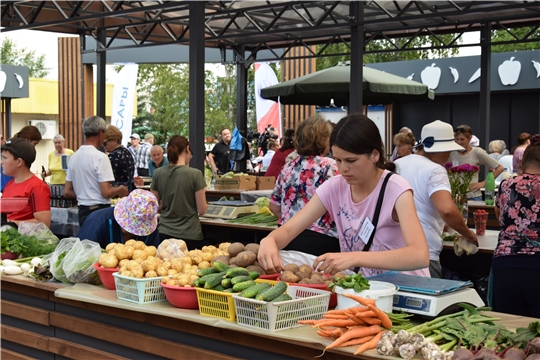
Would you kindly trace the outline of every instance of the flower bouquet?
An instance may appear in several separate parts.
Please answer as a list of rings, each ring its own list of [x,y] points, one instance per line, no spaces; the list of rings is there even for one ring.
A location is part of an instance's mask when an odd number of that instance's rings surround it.
[[[468,220],[468,210],[467,193],[470,192],[470,184],[475,174],[479,171],[479,167],[474,165],[466,164],[455,166],[448,162],[444,167],[448,170],[447,171],[451,187],[452,197],[465,222]]]

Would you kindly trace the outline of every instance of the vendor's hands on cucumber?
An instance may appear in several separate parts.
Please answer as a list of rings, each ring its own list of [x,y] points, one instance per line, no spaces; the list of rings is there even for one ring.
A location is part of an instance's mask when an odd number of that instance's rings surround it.
[[[318,271],[333,275],[339,272],[356,266],[353,256],[350,256],[354,253],[327,253],[317,257],[313,264],[313,268]]]
[[[283,269],[283,265],[279,251],[275,241],[271,237],[267,237],[261,240],[258,255],[258,260],[263,269],[269,273],[280,273]]]

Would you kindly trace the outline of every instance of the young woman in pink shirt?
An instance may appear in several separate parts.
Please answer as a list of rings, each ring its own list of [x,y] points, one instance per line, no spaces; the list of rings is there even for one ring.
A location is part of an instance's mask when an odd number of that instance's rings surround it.
[[[381,137],[376,124],[364,115],[350,115],[341,119],[332,132],[330,142],[333,156],[336,160],[340,175],[335,176],[323,183],[307,205],[288,221],[261,241],[258,260],[267,271],[279,272],[284,268],[279,253],[288,243],[317,219],[328,212],[336,224],[341,249],[340,253],[328,253],[318,256],[314,262],[313,268],[331,275],[343,270],[356,268],[366,276],[371,276],[390,270],[394,270],[409,274],[429,277],[429,253],[426,239],[415,209],[412,190],[407,181],[397,174],[392,174],[387,181],[377,226],[373,226],[375,210],[384,181],[389,172],[395,170],[395,165],[386,161]],[[369,239],[374,231],[371,244]],[[370,243],[369,250],[365,247]]]

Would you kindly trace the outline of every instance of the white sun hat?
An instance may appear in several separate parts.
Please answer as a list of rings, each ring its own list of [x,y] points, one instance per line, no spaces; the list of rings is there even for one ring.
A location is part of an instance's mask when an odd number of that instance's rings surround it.
[[[418,141],[417,146],[422,145],[423,149],[426,153],[461,151],[465,151],[465,149],[454,141],[454,131],[451,125],[439,120],[426,124],[422,129],[421,136],[421,140]]]

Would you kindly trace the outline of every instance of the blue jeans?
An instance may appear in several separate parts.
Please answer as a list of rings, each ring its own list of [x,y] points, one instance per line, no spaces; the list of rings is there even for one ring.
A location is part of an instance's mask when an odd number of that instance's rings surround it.
[[[468,198],[469,201],[483,201],[483,200],[482,196],[478,196],[476,197]]]

